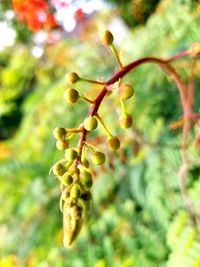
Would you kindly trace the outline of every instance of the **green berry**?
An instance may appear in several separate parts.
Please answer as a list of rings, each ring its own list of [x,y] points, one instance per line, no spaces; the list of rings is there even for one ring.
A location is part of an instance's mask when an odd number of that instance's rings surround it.
[[[66,150],[64,149],[68,148],[68,142],[64,140],[59,140],[56,142],[56,146],[58,150]]]
[[[132,86],[128,84],[122,84],[121,86],[120,84],[119,91],[119,95],[122,100],[125,100],[130,98],[134,94],[134,90]]]
[[[53,171],[54,175],[58,176],[62,176],[66,171],[66,170],[63,164],[61,163],[56,163],[53,167]]]
[[[73,72],[69,73],[66,74],[66,79],[67,83],[73,84],[80,80],[80,78],[77,73]]]
[[[62,179],[61,180],[64,185],[68,186],[72,184],[73,180],[72,176],[67,173],[65,173],[62,177]]]
[[[72,88],[68,88],[70,89],[65,90],[64,94],[64,98],[68,103],[72,104],[76,102],[77,102],[78,98],[79,100],[79,95],[78,91]]]
[[[96,128],[98,124],[97,120],[94,116],[91,116],[87,117],[84,121],[84,127],[87,131],[91,131],[95,129],[96,129]]]
[[[127,114],[126,114],[120,117],[120,124],[121,128],[130,128],[132,125],[132,119],[131,115]]]
[[[65,153],[65,156],[68,161],[74,161],[77,157],[77,151],[76,150],[72,148],[68,148]]]
[[[101,38],[102,42],[102,44],[106,46],[109,45],[111,45],[113,42],[114,38],[111,32],[107,30],[105,31],[104,32],[102,36],[102,40]]]
[[[103,153],[99,151],[96,152],[91,155],[91,159],[94,164],[98,165],[102,165],[105,161],[105,157],[104,153]]]
[[[120,147],[120,142],[118,138],[114,136],[110,138],[109,138],[106,143],[109,150],[114,151],[118,150]]]
[[[80,177],[81,181],[82,184],[88,188],[89,188],[91,187],[93,183],[92,179],[92,175],[89,171],[83,170],[81,173]]]
[[[55,138],[59,140],[63,140],[66,136],[67,132],[65,128],[57,127],[53,130],[53,134]]]
[[[75,199],[76,199],[80,196],[80,192],[81,193],[79,188],[78,187],[76,183],[72,188],[71,191],[70,196]]]
[[[83,166],[87,168],[89,167],[89,161],[86,159],[85,158],[82,162]]]

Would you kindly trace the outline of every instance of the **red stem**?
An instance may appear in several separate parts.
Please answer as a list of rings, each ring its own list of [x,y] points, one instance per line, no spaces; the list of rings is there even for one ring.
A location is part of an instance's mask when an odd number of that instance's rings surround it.
[[[172,79],[176,82],[180,96],[183,110],[185,105],[186,99],[186,92],[185,87],[175,70],[172,66],[168,65],[168,63],[174,60],[183,56],[187,55],[187,51],[183,51],[168,59],[164,60],[163,60],[153,57],[148,57],[142,58],[131,63],[125,66],[111,77],[105,84],[102,89],[99,93],[94,100],[94,103],[88,113],[87,116],[93,116],[97,112],[100,105],[103,99],[107,93],[108,92],[107,87],[108,86],[113,84],[123,77],[129,72],[133,70],[135,68],[144,63],[155,63],[160,65],[162,69],[164,69],[167,73],[171,75]],[[78,165],[78,163],[81,159],[81,155],[83,146],[83,144],[86,140],[87,131],[82,125],[82,133],[79,140],[79,158],[78,156],[76,165]]]
[[[186,148],[188,135],[191,127],[192,104],[193,100],[193,84],[192,79],[193,73],[191,74],[191,78],[189,82],[188,89],[185,85],[176,71],[169,63],[175,60],[184,56],[188,55],[188,50],[180,52],[168,59],[164,60],[158,58],[152,57],[148,57],[142,58],[131,63],[123,67],[108,80],[104,85],[102,89],[93,101],[93,104],[88,113],[87,116],[94,116],[97,112],[101,103],[108,92],[107,87],[113,84],[123,77],[128,73],[140,65],[146,63],[153,63],[157,64],[173,79],[177,86],[180,97],[183,113],[183,118],[182,141],[181,145],[182,151],[181,150],[182,165],[179,172],[179,179],[180,187],[182,195],[191,214],[194,219],[199,222],[199,217],[197,216],[187,193],[185,182],[186,175],[188,167],[188,162],[187,155],[185,150]],[[81,134],[78,145],[79,149],[78,157],[75,164],[76,168],[81,160],[81,156],[83,147],[85,142],[88,131],[82,125],[81,130]]]

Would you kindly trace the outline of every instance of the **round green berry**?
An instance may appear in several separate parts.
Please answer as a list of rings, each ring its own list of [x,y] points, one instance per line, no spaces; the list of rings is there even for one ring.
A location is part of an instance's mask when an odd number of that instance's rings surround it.
[[[77,157],[77,151],[76,150],[72,148],[68,148],[65,153],[65,156],[68,161],[74,161]]]
[[[83,170],[81,173],[80,177],[81,181],[82,184],[88,188],[90,188],[92,185],[93,184],[92,175],[89,171]]]
[[[72,88],[68,88],[70,89],[65,90],[64,94],[64,98],[68,103],[72,104],[76,102],[77,102],[78,98],[79,100],[79,95],[78,91]]]
[[[121,128],[130,128],[132,125],[132,119],[131,115],[127,114],[123,115],[120,117],[120,124]]]
[[[75,186],[74,184],[71,190],[70,195],[70,196],[75,199],[76,199],[81,195],[79,194],[81,193],[79,188],[76,183]]]
[[[69,73],[67,73],[66,76],[66,81],[71,84],[73,84],[80,80],[80,78],[77,73],[73,72]]]
[[[106,141],[107,146],[109,150],[114,151],[118,150],[120,147],[120,142],[118,138],[114,136],[110,138]]]
[[[53,131],[53,134],[55,138],[59,140],[63,140],[66,136],[67,132],[65,128],[60,127],[56,127]]]
[[[103,153],[99,151],[96,152],[91,155],[91,159],[94,164],[98,165],[102,165],[105,161],[105,157],[104,153]]]
[[[108,46],[106,45],[111,45],[113,42],[114,38],[111,32],[107,30],[105,31],[104,32],[102,36],[102,39],[101,40],[103,45]]]
[[[58,150],[64,150],[68,148],[68,142],[64,140],[59,140],[56,142],[56,146]]]
[[[97,128],[98,123],[96,118],[94,116],[90,116],[86,118],[85,117],[84,123],[84,127],[87,131],[91,131]]]
[[[120,84],[119,91],[119,95],[122,100],[125,100],[131,98],[134,93],[134,90],[132,86],[128,84],[122,84],[121,86]]]
[[[72,176],[70,175],[66,172],[62,177],[61,180],[64,185],[68,186],[72,184],[73,180]]]
[[[58,176],[62,176],[66,171],[66,170],[63,164],[61,163],[56,163],[53,167],[53,171],[54,175]]]
[[[86,159],[85,158],[82,162],[83,166],[87,168],[89,167],[89,161]]]

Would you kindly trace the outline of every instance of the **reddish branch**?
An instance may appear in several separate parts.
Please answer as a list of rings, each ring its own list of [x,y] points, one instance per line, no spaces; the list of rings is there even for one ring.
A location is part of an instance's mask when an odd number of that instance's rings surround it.
[[[188,141],[188,137],[191,127],[191,123],[194,114],[192,110],[193,100],[193,89],[194,63],[193,66],[192,71],[189,79],[188,86],[184,83],[179,75],[173,67],[169,63],[177,59],[189,54],[189,50],[185,50],[181,52],[168,59],[161,59],[153,57],[148,57],[142,58],[131,63],[125,66],[121,66],[119,71],[114,74],[108,81],[104,83],[103,87],[99,93],[93,101],[93,103],[87,115],[88,116],[92,116],[96,114],[104,98],[109,90],[109,86],[119,81],[119,79],[124,77],[128,73],[144,63],[154,63],[158,65],[175,83],[177,87],[183,112],[182,140],[181,141],[181,154],[182,164],[180,167],[178,174],[180,188],[182,196],[189,211],[193,219],[198,223],[200,222],[200,218],[197,214],[189,197],[186,188],[186,178],[189,166],[189,163],[186,149]],[[81,156],[84,143],[86,141],[87,131],[82,125],[81,130],[81,135],[79,141],[79,157],[77,158],[76,167],[81,160]]]

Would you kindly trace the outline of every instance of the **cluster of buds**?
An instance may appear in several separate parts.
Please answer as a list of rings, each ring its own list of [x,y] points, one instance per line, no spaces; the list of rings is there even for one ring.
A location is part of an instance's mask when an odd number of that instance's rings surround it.
[[[72,104],[76,103],[80,99],[81,99],[89,103],[90,107],[89,111],[84,121],[80,124],[78,128],[66,128],[58,127],[54,129],[53,134],[57,141],[56,144],[57,149],[64,151],[64,157],[52,167],[53,174],[58,178],[61,184],[61,189],[60,208],[63,214],[63,234],[64,246],[68,246],[71,245],[78,235],[87,215],[88,211],[91,209],[92,201],[91,189],[93,182],[93,174],[90,164],[103,165],[106,159],[105,154],[97,147],[87,142],[87,135],[101,125],[106,137],[106,145],[109,150],[115,152],[120,148],[120,141],[118,137],[111,134],[98,112],[98,109],[105,95],[111,91],[115,91],[117,87],[117,94],[120,99],[122,114],[119,121],[122,128],[129,128],[132,124],[132,116],[126,112],[125,105],[125,101],[133,96],[134,90],[131,85],[121,83],[121,79],[118,79],[116,88],[115,82],[109,84],[102,82],[81,78],[77,73],[71,72],[66,75],[66,79],[67,83],[72,85],[82,81],[98,84],[103,87],[95,99],[91,99],[80,95],[80,94],[76,89],[71,87],[65,90],[64,95],[64,99],[67,103]],[[108,31],[104,32],[101,44],[110,46],[121,69],[123,68],[116,49],[113,44],[113,35]],[[76,134],[80,135],[79,141],[77,147],[70,147],[70,141]],[[89,153],[91,157],[87,157]]]
[[[118,137],[111,134],[104,122],[98,111],[99,107],[102,103],[105,96],[116,91],[120,101],[122,114],[119,119],[121,128],[130,128],[132,125],[132,116],[126,112],[125,102],[134,95],[134,90],[131,85],[122,83],[122,78],[128,73],[133,70],[138,66],[144,63],[152,63],[156,64],[168,75],[172,77],[177,86],[184,113],[188,113],[188,103],[193,102],[187,100],[187,95],[193,95],[190,93],[186,94],[185,86],[174,68],[169,63],[177,59],[187,55],[197,57],[200,53],[200,43],[195,43],[188,49],[180,52],[169,58],[164,60],[156,57],[144,57],[123,66],[116,48],[113,43],[114,37],[110,31],[105,31],[102,37],[102,44],[109,47],[115,58],[118,65],[118,69],[108,81],[104,82],[91,80],[80,77],[77,73],[71,72],[66,75],[67,83],[73,85],[80,81],[94,83],[102,87],[94,99],[83,96],[74,88],[70,87],[64,93],[64,98],[67,103],[73,104],[81,99],[89,103],[90,108],[84,121],[80,124],[78,128],[58,128],[54,129],[53,134],[57,140],[56,147],[60,150],[64,151],[65,157],[58,162],[52,167],[53,173],[57,176],[61,183],[61,191],[60,208],[63,213],[64,241],[65,246],[71,245],[78,235],[92,204],[91,188],[93,183],[93,173],[91,167],[91,163],[98,165],[103,165],[106,159],[105,154],[98,148],[87,141],[87,136],[100,125],[105,133],[106,137],[106,145],[109,150],[115,152],[120,148],[120,141]],[[70,141],[76,134],[80,135],[77,147],[70,147]],[[199,143],[199,138],[195,143]],[[87,156],[90,152],[90,157]],[[188,127],[187,125],[182,127]]]

